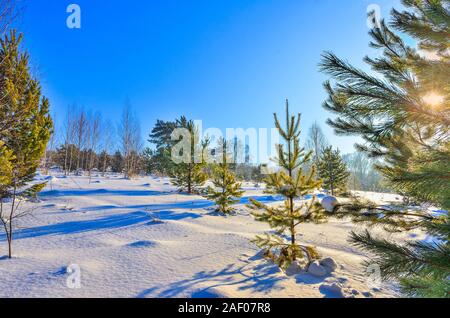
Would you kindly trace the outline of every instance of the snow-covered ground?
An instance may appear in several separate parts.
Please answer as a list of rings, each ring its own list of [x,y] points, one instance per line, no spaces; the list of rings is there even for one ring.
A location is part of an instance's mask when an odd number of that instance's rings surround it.
[[[213,204],[201,197],[178,194],[167,179],[152,177],[129,180],[116,176],[92,178],[90,185],[87,177],[71,177],[65,178],[51,178],[51,183],[41,195],[32,217],[22,218],[13,243],[14,258],[9,260],[1,256],[6,254],[5,234],[0,233],[0,297],[333,297],[338,295],[331,286],[337,283],[349,296],[353,292],[356,297],[387,297],[398,296],[393,285],[373,286],[373,272],[366,272],[361,263],[366,255],[348,244],[348,232],[356,227],[348,221],[332,221],[321,225],[308,224],[299,226],[298,240],[318,247],[323,256],[335,259],[339,266],[333,274],[320,278],[304,273],[289,276],[279,270],[276,266],[261,258],[258,248],[249,241],[255,236],[269,230],[268,225],[254,220],[243,204],[237,205],[238,215],[225,217],[213,213]],[[263,201],[276,203],[275,199],[248,183],[242,203],[248,202],[248,197],[256,197]],[[80,270],[81,288],[69,288],[67,282],[74,275],[66,272],[69,265]],[[395,195],[370,194],[382,201],[398,200]],[[408,238],[404,235],[397,240]]]

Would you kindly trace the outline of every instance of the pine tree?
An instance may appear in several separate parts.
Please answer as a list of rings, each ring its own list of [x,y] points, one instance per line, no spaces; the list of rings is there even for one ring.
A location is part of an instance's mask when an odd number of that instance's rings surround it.
[[[142,157],[144,168],[146,174],[150,174],[156,172],[156,166],[154,161],[155,155],[155,151],[154,151],[148,147],[146,147],[142,153],[141,157]]]
[[[186,191],[189,194],[199,193],[199,187],[203,186],[207,179],[207,175],[204,171],[205,163],[203,160],[204,149],[198,149],[203,147],[199,139],[197,128],[192,120],[188,120],[183,116],[177,120],[177,127],[186,129],[189,133],[190,137],[190,152],[187,156],[189,160],[175,165],[171,175],[173,184],[178,187],[180,191]],[[203,157],[197,158],[199,153]]]
[[[12,162],[14,158],[12,151],[7,148],[4,144],[4,142],[0,141],[0,200],[7,197],[8,193],[8,186],[11,184],[13,176],[13,166]],[[0,212],[0,216],[2,215]]]
[[[449,46],[450,23],[449,0],[426,0],[422,1],[404,0],[404,4],[408,11],[400,12],[393,9],[391,26],[417,40],[420,51],[406,45],[401,38],[383,21],[369,33],[372,38],[371,47],[382,50],[384,54],[375,59],[365,57],[366,61],[378,75],[370,75],[354,67],[330,53],[325,53],[320,69],[332,76],[337,83],[333,86],[329,83],[324,84],[330,98],[324,104],[325,108],[337,114],[337,119],[329,121],[337,133],[359,135],[366,141],[365,145],[359,145],[359,149],[384,160],[377,167],[393,189],[421,203],[431,203],[448,211],[450,207],[450,87],[449,83],[450,73]],[[429,242],[412,241],[402,245],[374,236],[369,232],[352,234],[352,243],[373,253],[384,278],[399,280],[404,292],[412,296],[433,297],[450,297],[450,246],[448,241],[450,233],[448,214],[434,215],[424,211],[412,211],[406,206],[395,209],[388,209],[377,206],[356,203],[351,205],[341,206],[336,211],[340,216],[350,215],[355,222],[365,222],[371,225],[381,225],[390,231],[403,231],[421,227],[434,238]]]
[[[319,177],[322,178],[323,183],[322,186],[325,189],[330,191],[333,196],[337,193],[345,190],[348,178],[350,174],[347,169],[346,165],[342,158],[338,149],[334,150],[331,146],[324,149],[319,159],[317,168]]]
[[[152,151],[151,162],[148,163],[151,164],[153,173],[158,173],[162,175],[173,175],[175,166],[171,158],[171,148],[174,144],[174,141],[172,141],[171,136],[172,132],[177,128],[182,121],[182,117],[177,121],[167,121],[157,120],[157,121],[149,136],[148,142],[155,145],[156,149],[155,151]]]
[[[0,130],[0,163],[1,167],[0,188],[0,220],[6,233],[8,245],[8,257],[12,258],[12,246],[14,225],[16,219],[27,214],[28,210],[19,210],[21,202],[36,197],[37,193],[43,189],[46,183],[30,184],[34,177],[37,169],[45,152],[52,130],[52,121],[49,115],[49,100],[42,96],[38,81],[31,77],[29,70],[27,53],[22,53],[19,47],[23,35],[17,35],[15,31],[11,31],[9,36],[5,36],[0,42],[1,46],[0,53],[0,92],[1,96],[0,109],[0,127],[5,128]]]
[[[274,114],[275,124],[285,142],[285,145],[278,145],[278,156],[277,161],[280,168],[279,172],[270,175],[266,181],[268,193],[283,195],[285,199],[283,206],[269,206],[255,200],[251,200],[250,208],[254,210],[252,213],[258,221],[266,222],[276,230],[275,234],[267,234],[263,236],[257,236],[254,241],[259,247],[264,249],[265,256],[276,262],[280,267],[286,268],[294,261],[300,258],[306,258],[308,264],[319,257],[318,253],[314,247],[300,244],[296,241],[297,228],[300,224],[309,222],[320,223],[326,221],[326,214],[317,202],[315,197],[311,200],[295,204],[294,200],[310,194],[320,186],[321,182],[315,179],[315,168],[312,168],[308,175],[303,175],[303,166],[309,162],[312,156],[311,152],[306,153],[299,143],[300,129],[300,114],[296,117],[290,115],[288,101],[286,101],[286,129],[282,128],[276,114]],[[289,236],[290,240],[286,243],[285,235]]]
[[[239,202],[239,198],[243,195],[244,191],[241,190],[241,184],[236,181],[236,177],[231,171],[229,165],[229,158],[230,156],[228,148],[228,142],[222,138],[219,143],[219,152],[223,159],[213,168],[213,173],[212,181],[216,189],[209,188],[207,197],[215,202],[217,206],[217,211],[227,214],[232,212],[231,205]]]
[[[112,171],[116,173],[120,173],[123,171],[124,165],[124,159],[120,151],[118,149],[114,154],[111,160],[111,167]]]

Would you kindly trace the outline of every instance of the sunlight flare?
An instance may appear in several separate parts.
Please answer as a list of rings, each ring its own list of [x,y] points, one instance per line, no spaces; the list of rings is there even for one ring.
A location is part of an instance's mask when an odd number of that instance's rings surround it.
[[[429,93],[423,97],[423,101],[428,105],[434,107],[438,106],[444,102],[444,97],[435,92],[431,92]]]

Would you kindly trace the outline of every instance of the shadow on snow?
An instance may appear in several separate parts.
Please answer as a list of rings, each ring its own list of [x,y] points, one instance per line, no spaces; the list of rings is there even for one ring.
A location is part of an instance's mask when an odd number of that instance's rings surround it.
[[[43,191],[38,195],[43,198],[48,197],[75,196],[112,196],[116,195],[121,196],[152,196],[165,195],[172,194],[169,192],[149,190],[124,190],[90,189],[70,190],[55,190]]]
[[[110,230],[137,225],[145,224],[146,225],[156,225],[157,223],[153,222],[150,216],[147,212],[138,211],[129,213],[113,215],[89,220],[73,221],[60,223],[37,227],[19,230],[15,232],[15,239],[22,239],[53,235],[66,235],[82,233],[94,231],[106,230]],[[157,216],[161,221],[170,220],[179,220],[187,218],[198,218],[202,215],[186,212],[160,211]],[[4,233],[0,237],[0,241],[5,241],[6,237]]]
[[[211,207],[216,206],[214,202],[203,199],[198,200],[194,200],[163,204],[155,204],[133,205],[128,206],[110,205],[106,205],[87,207],[80,210],[81,211],[94,211],[114,209],[139,209],[144,210],[155,211],[175,209],[202,209]],[[250,198],[256,199],[260,202],[265,203],[276,202],[280,200],[272,196],[252,196],[250,197],[245,197],[241,198],[239,204],[247,204],[250,202]]]
[[[168,298],[184,297],[199,298],[219,298],[223,297],[220,293],[216,291],[216,287],[238,285],[237,289],[242,291],[249,290],[252,292],[259,292],[267,294],[275,289],[279,290],[285,288],[277,284],[288,278],[279,275],[280,271],[277,266],[268,262],[263,262],[249,269],[247,264],[240,266],[231,263],[220,270],[200,271],[190,278],[172,283],[162,290],[160,288],[154,287],[144,290],[136,296],[139,298],[149,297]],[[207,287],[202,287],[206,284],[210,285]]]

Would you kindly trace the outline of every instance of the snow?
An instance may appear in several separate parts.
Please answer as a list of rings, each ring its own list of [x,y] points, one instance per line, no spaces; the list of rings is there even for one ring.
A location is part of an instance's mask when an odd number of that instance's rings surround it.
[[[321,202],[322,207],[328,212],[333,212],[338,204],[338,200],[334,197],[330,196],[327,196],[323,198]]]
[[[341,286],[342,290],[355,290],[355,296],[391,297],[398,296],[394,286],[382,284],[376,292],[368,285],[366,272],[361,264],[367,254],[348,244],[348,233],[356,227],[348,221],[332,221],[322,225],[308,224],[299,226],[298,241],[316,246],[323,257],[332,257],[338,265],[337,269],[323,277],[315,277],[305,272],[288,275],[263,258],[260,251],[250,240],[270,229],[267,224],[255,221],[245,206],[251,196],[268,204],[280,204],[280,197],[264,194],[262,188],[248,187],[240,203],[236,205],[237,215],[225,217],[212,213],[214,204],[201,197],[179,194],[166,178],[148,177],[130,180],[111,175],[97,178],[101,183],[89,183],[89,178],[82,176],[60,178],[40,195],[42,202],[32,205],[36,208],[32,217],[22,219],[13,244],[14,259],[6,259],[6,236],[0,231],[0,297],[229,297],[336,297],[327,286]],[[69,288],[67,283],[74,268],[80,268],[80,288]],[[398,239],[408,239],[407,235],[399,235]]]

